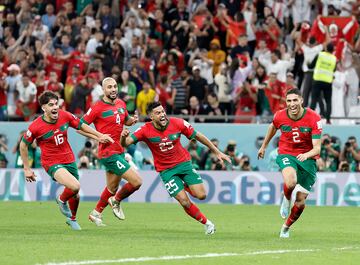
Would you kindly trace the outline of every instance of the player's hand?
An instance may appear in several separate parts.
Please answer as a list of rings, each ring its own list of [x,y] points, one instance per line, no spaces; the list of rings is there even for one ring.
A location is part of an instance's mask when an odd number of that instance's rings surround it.
[[[35,182],[36,180],[36,176],[32,170],[30,169],[24,169],[25,178],[27,182]]]
[[[304,154],[300,154],[297,156],[297,160],[299,160],[301,162],[305,161],[306,159],[307,161],[307,156]]]
[[[262,159],[265,157],[265,148],[261,147],[258,152],[257,157],[259,159],[257,160]]]
[[[224,160],[228,162],[230,164],[231,164],[231,160],[229,156],[221,152],[220,152],[216,154],[216,156],[220,161],[223,166],[224,164]]]
[[[139,120],[138,114],[137,110],[136,110],[132,118],[133,118],[132,124],[130,125],[132,125],[136,124]]]
[[[130,134],[130,131],[126,128],[124,128],[121,134],[121,137],[127,138]]]
[[[99,142],[102,143],[114,143],[114,141],[110,136],[109,134],[102,134],[100,138],[99,136]]]

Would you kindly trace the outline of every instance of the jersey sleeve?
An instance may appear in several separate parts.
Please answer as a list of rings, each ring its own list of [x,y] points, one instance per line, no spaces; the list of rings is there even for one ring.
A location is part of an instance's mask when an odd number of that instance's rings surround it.
[[[75,115],[68,112],[65,112],[67,116],[67,118],[69,122],[69,126],[78,130],[80,129],[83,122],[77,117]]]
[[[96,118],[97,114],[96,116],[96,110],[95,106],[91,106],[93,107],[90,107],[86,113],[81,119],[82,122],[87,124],[88,125],[92,124]]]
[[[37,136],[37,131],[36,126],[33,122],[29,127],[28,129],[24,134],[22,138],[22,141],[26,143],[28,145],[32,144],[34,140],[35,140]]]
[[[197,132],[196,131],[192,126],[191,124],[186,121],[182,119],[177,119],[178,126],[180,129],[182,134],[186,136],[189,139],[194,139],[196,135]]]
[[[275,128],[278,129],[279,129],[280,123],[279,112],[276,112],[273,118],[273,121],[272,122]]]
[[[321,117],[319,115],[315,114],[312,120],[312,139],[319,139],[321,138],[322,130],[322,124]]]
[[[135,131],[130,137],[134,140],[134,144],[135,144],[140,141],[144,141],[146,139],[145,134],[145,126],[146,125],[142,126],[136,130]]]

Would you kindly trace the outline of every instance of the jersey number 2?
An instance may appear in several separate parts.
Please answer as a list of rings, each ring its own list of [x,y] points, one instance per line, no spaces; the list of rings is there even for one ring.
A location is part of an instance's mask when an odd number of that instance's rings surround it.
[[[54,137],[56,145],[59,145],[63,143],[64,141],[64,139],[63,134],[59,134]]]
[[[293,133],[293,142],[297,143],[300,142],[300,138],[299,140],[300,135],[298,131],[293,131],[292,135]]]

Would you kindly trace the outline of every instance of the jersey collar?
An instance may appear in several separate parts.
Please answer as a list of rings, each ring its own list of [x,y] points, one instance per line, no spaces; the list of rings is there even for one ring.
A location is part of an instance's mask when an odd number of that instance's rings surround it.
[[[294,121],[298,121],[302,119],[306,113],[307,111],[306,107],[305,109],[304,107],[304,111],[302,115],[300,115],[302,116],[297,119],[295,119],[291,118],[288,112],[288,108],[286,111],[288,118]]]
[[[56,124],[57,120],[54,122],[49,122],[45,120],[44,115],[45,114],[41,115],[42,120],[46,123],[51,124]]]
[[[104,101],[103,97],[101,97],[101,101],[106,104],[113,106],[115,105],[115,104],[116,98],[114,102],[115,103],[111,103]]]

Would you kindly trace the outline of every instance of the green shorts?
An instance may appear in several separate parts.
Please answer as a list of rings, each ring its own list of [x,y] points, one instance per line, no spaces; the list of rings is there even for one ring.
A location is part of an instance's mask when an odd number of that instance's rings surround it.
[[[314,184],[316,180],[316,174],[317,170],[316,161],[313,159],[309,159],[302,162],[301,162],[295,158],[297,157],[291,155],[287,155],[281,154],[283,155],[278,155],[276,161],[280,168],[282,170],[287,167],[291,167],[295,169],[297,173],[297,183],[305,189],[310,192],[312,187]]]
[[[119,176],[122,176],[130,167],[129,163],[125,160],[125,155],[123,154],[114,154],[109,157],[101,159],[100,160],[101,164],[104,166],[106,171],[112,173],[113,173]]]
[[[78,181],[79,179],[78,169],[77,166],[75,162],[67,164],[56,164],[48,168],[47,173],[51,176],[54,181],[56,181],[54,177],[56,171],[61,168],[65,168],[69,173],[71,173]]]
[[[197,172],[193,167],[190,161],[181,163],[174,167],[160,172],[161,179],[164,184],[166,189],[171,197],[175,197],[178,193],[184,189],[184,182],[189,186],[203,183],[201,176]]]

